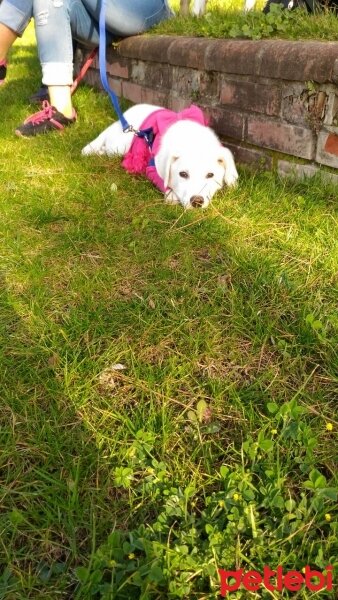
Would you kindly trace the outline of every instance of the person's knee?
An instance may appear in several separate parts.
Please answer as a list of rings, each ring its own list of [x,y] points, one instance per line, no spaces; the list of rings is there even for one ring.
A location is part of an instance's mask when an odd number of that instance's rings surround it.
[[[40,27],[48,24],[48,22],[49,14],[47,9],[39,11],[35,14],[35,22],[37,27]]]
[[[47,25],[51,20],[57,24],[59,18],[62,17],[64,12],[67,11],[69,12],[69,0],[52,0],[46,5],[45,0],[35,0],[34,5],[34,16],[36,27],[42,27]]]

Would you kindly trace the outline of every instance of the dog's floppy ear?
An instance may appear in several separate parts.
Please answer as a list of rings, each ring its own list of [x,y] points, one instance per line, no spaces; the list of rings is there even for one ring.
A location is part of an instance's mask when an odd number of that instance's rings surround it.
[[[170,153],[166,153],[160,151],[156,158],[156,166],[158,173],[163,180],[165,189],[169,186],[170,178],[170,173],[172,164],[178,159],[178,156]]]
[[[233,156],[231,152],[228,148],[221,146],[218,159],[218,162],[224,166],[224,175],[223,179],[225,184],[229,186],[235,186],[237,183],[238,175]]]

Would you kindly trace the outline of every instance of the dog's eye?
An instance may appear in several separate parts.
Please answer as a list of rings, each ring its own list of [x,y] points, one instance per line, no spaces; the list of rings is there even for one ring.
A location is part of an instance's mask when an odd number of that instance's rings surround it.
[[[214,173],[210,172],[208,174],[207,172],[206,178],[213,178],[214,177]]]
[[[180,173],[179,171],[179,176],[185,179],[187,179],[189,176],[187,172],[185,171],[181,171]]]

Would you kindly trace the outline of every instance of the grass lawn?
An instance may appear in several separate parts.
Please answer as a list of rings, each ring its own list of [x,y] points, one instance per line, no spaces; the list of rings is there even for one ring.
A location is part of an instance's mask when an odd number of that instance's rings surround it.
[[[338,568],[337,469],[337,332],[338,326],[337,303],[337,189],[316,179],[296,183],[268,173],[254,175],[241,169],[239,189],[220,193],[209,210],[184,212],[178,207],[167,206],[148,181],[130,177],[120,168],[120,159],[82,158],[79,150],[115,117],[106,96],[81,86],[75,96],[79,122],[67,131],[33,139],[17,139],[12,132],[33,109],[25,100],[36,89],[40,77],[32,31],[13,49],[7,83],[1,90],[0,229],[1,282],[0,293],[0,385],[1,391],[0,478],[0,597],[9,600],[163,599],[172,598],[206,599],[219,597],[218,568],[262,571],[264,567],[302,570],[307,565],[322,572],[328,564]],[[297,593],[284,591],[232,592],[231,599],[318,598],[318,594],[303,586]],[[333,598],[336,592],[323,590],[319,598]]]
[[[153,29],[154,33],[160,33],[180,35],[188,35],[202,37],[260,39],[264,38],[313,39],[324,41],[333,41],[338,40],[338,18],[336,13],[327,9],[317,10],[315,14],[309,14],[304,8],[291,11],[283,10],[278,4],[272,5],[270,14],[263,14],[262,9],[265,4],[265,0],[257,0],[255,11],[243,12],[244,0],[208,0],[206,15],[202,18],[186,17],[179,17],[161,24]],[[178,14],[179,0],[172,0],[170,4]],[[321,3],[325,6],[325,0]]]

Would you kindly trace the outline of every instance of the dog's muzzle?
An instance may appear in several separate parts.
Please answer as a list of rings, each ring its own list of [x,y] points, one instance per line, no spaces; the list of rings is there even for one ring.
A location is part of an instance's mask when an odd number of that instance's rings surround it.
[[[195,208],[199,208],[203,206],[204,202],[204,198],[201,196],[192,196],[190,199],[190,204]]]

